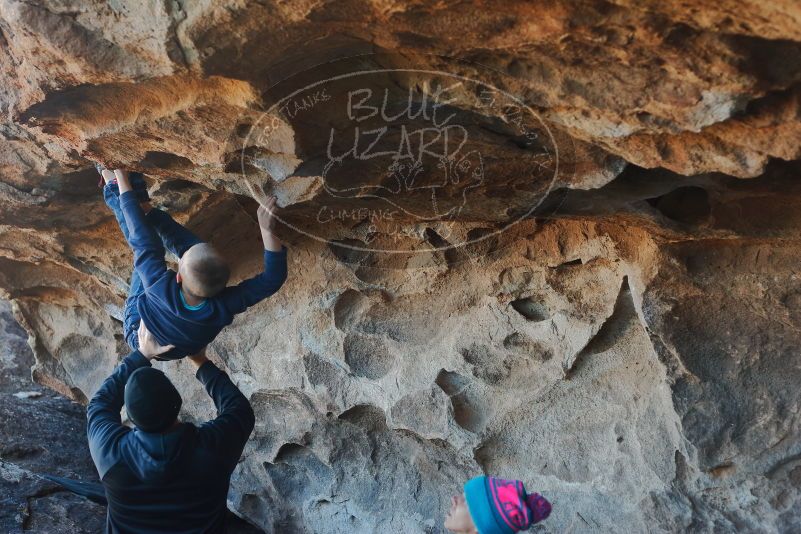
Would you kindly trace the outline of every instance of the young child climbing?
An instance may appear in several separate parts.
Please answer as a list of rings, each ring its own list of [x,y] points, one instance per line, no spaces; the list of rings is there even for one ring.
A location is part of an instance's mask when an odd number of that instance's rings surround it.
[[[517,480],[513,481],[484,476],[478,476],[465,483],[463,495],[452,497],[450,510],[445,520],[444,527],[455,534],[511,534],[528,529],[534,524],[547,518],[551,511],[551,503],[538,493],[527,494],[522,482]]]
[[[125,304],[123,326],[125,339],[134,351],[138,348],[137,330],[141,321],[161,345],[174,347],[160,357],[167,359],[177,359],[197,353],[213,340],[221,330],[232,322],[235,315],[277,292],[287,278],[287,251],[274,233],[275,198],[271,196],[265,206],[260,206],[257,213],[264,247],[264,272],[235,286],[227,287],[230,271],[226,262],[216,250],[177,222],[167,213],[150,205],[145,183],[141,174],[117,170],[112,171],[97,167],[105,182],[103,195],[106,203],[113,212],[127,241],[134,252],[134,265],[128,297]],[[174,253],[179,260],[177,273],[168,269],[165,260],[165,248]]]

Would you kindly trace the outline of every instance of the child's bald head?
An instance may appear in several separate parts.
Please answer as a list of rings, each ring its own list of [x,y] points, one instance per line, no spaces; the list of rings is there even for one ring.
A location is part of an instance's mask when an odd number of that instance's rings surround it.
[[[217,251],[210,245],[206,243],[199,243],[187,250],[181,258],[179,265],[179,272],[183,288],[195,297],[208,298],[213,297],[226,287],[230,274],[230,270],[227,263]]]

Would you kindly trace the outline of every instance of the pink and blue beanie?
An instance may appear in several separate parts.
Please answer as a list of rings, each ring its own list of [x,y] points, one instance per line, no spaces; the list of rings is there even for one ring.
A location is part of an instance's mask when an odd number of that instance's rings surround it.
[[[521,481],[513,481],[484,476],[480,476],[472,479],[465,484],[464,493],[470,514],[479,534],[512,534],[529,528],[534,524],[547,518],[551,511],[551,505],[549,501],[537,493],[527,494]]]

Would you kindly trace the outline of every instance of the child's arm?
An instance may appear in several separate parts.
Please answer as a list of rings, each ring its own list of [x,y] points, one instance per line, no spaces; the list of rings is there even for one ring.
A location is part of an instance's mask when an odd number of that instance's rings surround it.
[[[161,240],[147,220],[138,199],[133,191],[126,171],[115,170],[120,193],[120,206],[123,212],[129,232],[129,244],[134,253],[134,266],[142,280],[144,286],[147,291],[167,270],[165,259],[165,251]]]
[[[280,252],[283,248],[282,244],[278,238],[274,233],[275,221],[276,197],[270,195],[265,206],[260,205],[257,211],[257,216],[259,223],[262,238],[264,245],[264,249],[273,252]]]
[[[287,250],[274,233],[275,219],[275,198],[271,196],[266,206],[260,206],[257,213],[264,247],[264,271],[260,274],[237,285],[225,289],[219,297],[227,310],[233,314],[241,313],[249,307],[270,296],[278,291],[287,278]]]

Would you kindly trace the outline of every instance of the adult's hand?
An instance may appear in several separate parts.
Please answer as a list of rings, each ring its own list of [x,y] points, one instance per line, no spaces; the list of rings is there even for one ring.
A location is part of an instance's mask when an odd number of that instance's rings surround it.
[[[138,330],[139,351],[148,359],[152,359],[173,349],[174,345],[161,346],[155,338],[146,328],[143,321],[140,321],[140,326]]]
[[[196,369],[199,369],[204,363],[208,361],[208,359],[206,356],[206,351],[205,346],[199,353],[192,355],[186,357],[194,365]]]

